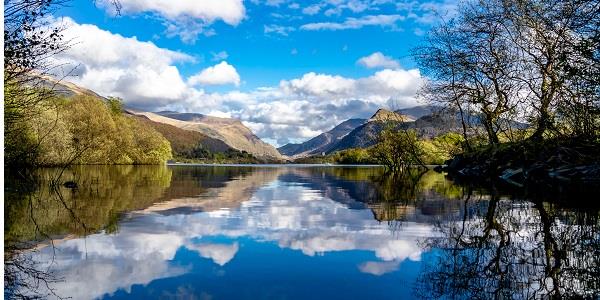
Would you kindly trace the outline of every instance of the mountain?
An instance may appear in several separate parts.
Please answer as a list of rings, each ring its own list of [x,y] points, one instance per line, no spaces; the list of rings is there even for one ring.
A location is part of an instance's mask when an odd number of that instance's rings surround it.
[[[418,119],[424,116],[429,115],[440,110],[440,107],[433,106],[429,105],[420,105],[422,106],[418,106],[401,109],[395,111],[395,112],[400,114],[405,115],[414,120]]]
[[[389,121],[402,123],[403,124],[409,123],[415,121],[411,117],[384,109],[379,109],[367,122],[357,127],[340,140],[326,152],[327,154],[351,148],[365,148],[374,145],[378,135],[384,127],[384,123]]]
[[[192,154],[199,146],[211,152],[225,152],[233,149],[220,140],[211,138],[199,132],[195,131],[186,130],[167,124],[155,122],[144,116],[130,115],[141,122],[153,128],[160,133],[170,142],[174,156],[192,158]]]
[[[208,116],[200,114],[171,112],[164,111],[155,113],[139,111],[132,109],[127,110],[132,114],[145,117],[152,121],[165,124],[171,125],[181,129],[199,132],[213,139],[220,140],[230,147],[240,151],[245,151],[259,158],[276,159],[282,159],[281,154],[272,146],[264,142],[238,120],[227,118],[223,118]]]
[[[40,75],[38,80],[34,80],[31,84],[36,88],[44,88],[51,89],[55,93],[61,96],[69,98],[79,95],[91,96],[100,99],[107,99],[93,91],[64,80],[59,81],[52,77],[44,75]]]
[[[415,120],[415,119],[411,117],[398,112],[395,112],[384,109],[378,109],[376,113],[367,121],[370,122],[411,122]]]
[[[366,148],[375,144],[378,135],[383,129],[386,122],[396,122],[400,128],[416,130],[419,136],[431,138],[450,131],[460,132],[462,130],[459,119],[455,113],[443,111],[435,106],[424,105],[393,111],[384,109],[380,109],[371,116],[368,120],[360,119],[351,119],[340,124],[330,131],[322,134],[302,144],[288,144],[278,149],[283,154],[298,157],[314,155],[324,153],[329,154],[338,151],[354,148]],[[335,136],[333,132],[340,132]],[[333,136],[338,138],[330,138]]]
[[[284,155],[297,157],[308,156],[322,153],[327,151],[346,135],[357,127],[363,124],[368,120],[365,119],[349,119],[339,124],[329,131],[321,134],[303,143],[297,144],[290,143],[278,148],[279,152]]]

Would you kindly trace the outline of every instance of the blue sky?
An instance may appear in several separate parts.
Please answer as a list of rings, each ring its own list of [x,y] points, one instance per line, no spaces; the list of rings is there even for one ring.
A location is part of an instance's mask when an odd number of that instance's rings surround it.
[[[74,46],[57,59],[66,65],[61,70],[76,75],[67,79],[104,95],[121,97],[130,106],[148,110],[168,109],[239,118],[260,137],[275,145],[303,141],[348,118],[367,117],[380,107],[404,107],[418,104],[416,94],[424,80],[409,55],[410,49],[421,42],[429,28],[439,22],[440,16],[451,16],[457,5],[452,1],[327,0],[317,1],[257,0],[253,1],[231,0],[207,1],[177,0],[120,0],[121,12],[118,16],[108,0],[74,0],[54,14],[56,25],[65,27],[65,36]]]

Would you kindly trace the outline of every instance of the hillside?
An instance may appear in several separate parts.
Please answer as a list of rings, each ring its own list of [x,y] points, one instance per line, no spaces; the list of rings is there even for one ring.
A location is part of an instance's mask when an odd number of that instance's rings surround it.
[[[401,109],[395,110],[395,112],[406,116],[410,118],[411,119],[416,120],[424,116],[429,115],[440,110],[442,108],[438,107],[429,105],[420,105],[422,106],[417,106]]]
[[[349,119],[339,124],[329,131],[321,134],[301,144],[295,144],[289,143],[277,149],[284,155],[298,157],[313,155],[322,153],[327,151],[338,143],[340,139],[341,139],[357,127],[365,123],[368,120],[362,119]]]
[[[368,121],[350,132],[326,152],[327,154],[351,148],[365,148],[373,145],[376,141],[376,139],[380,131],[383,130],[384,122],[400,122],[402,123],[415,121],[407,116],[383,109],[379,109]]]
[[[50,89],[55,93],[60,96],[71,98],[77,96],[89,96],[100,99],[107,99],[93,91],[64,80],[59,81],[49,76],[39,76],[40,80],[35,82],[36,87],[42,88],[46,88]]]
[[[186,130],[199,132],[213,139],[217,139],[223,142],[228,146],[239,151],[245,151],[259,158],[278,159],[282,158],[280,153],[272,146],[264,142],[254,135],[251,130],[242,124],[239,120],[206,116],[201,114],[197,114],[170,112],[160,112],[156,113],[139,111],[132,109],[128,109],[129,113],[145,117],[152,121],[169,125]]]
[[[232,148],[220,140],[211,138],[199,132],[186,130],[170,125],[153,121],[143,116],[131,115],[135,118],[147,125],[150,126],[163,135],[171,144],[172,149],[175,156],[179,155],[186,156],[182,154],[192,152],[196,147],[200,146],[205,149],[212,152],[225,152]]]

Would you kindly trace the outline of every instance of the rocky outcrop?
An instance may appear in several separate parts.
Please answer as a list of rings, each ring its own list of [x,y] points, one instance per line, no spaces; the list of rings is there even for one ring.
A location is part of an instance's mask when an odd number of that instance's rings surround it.
[[[526,141],[518,143],[506,144],[456,156],[452,159],[446,162],[446,166],[442,169],[454,176],[467,179],[492,181],[499,180],[520,188],[532,184],[537,185],[541,184],[549,186],[565,184],[573,186],[600,186],[600,144],[596,141],[564,138],[540,142]]]
[[[395,112],[384,109],[380,109],[367,121],[370,122],[412,122],[415,120],[414,119],[408,116]]]

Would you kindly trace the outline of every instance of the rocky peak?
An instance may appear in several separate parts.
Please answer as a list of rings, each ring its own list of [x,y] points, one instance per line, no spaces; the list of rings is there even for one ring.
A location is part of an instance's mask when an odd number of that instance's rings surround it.
[[[413,120],[407,116],[394,112],[384,109],[378,109],[376,113],[367,121],[370,122],[384,122],[391,121],[402,122],[415,121]]]

